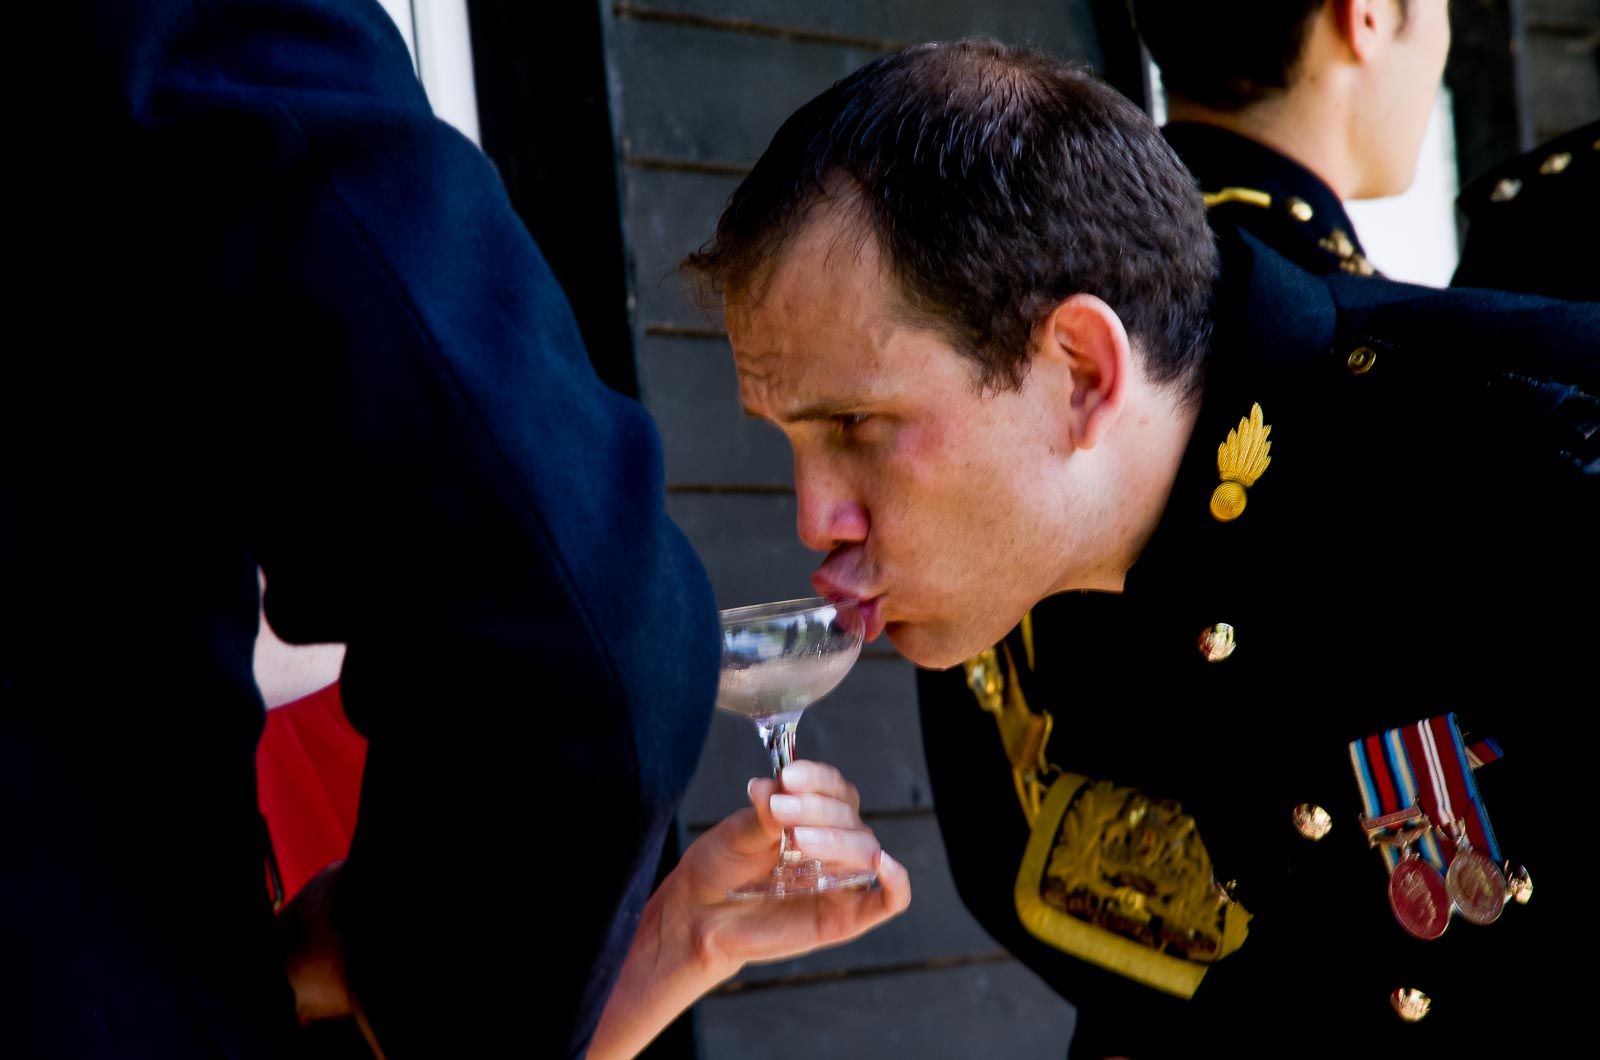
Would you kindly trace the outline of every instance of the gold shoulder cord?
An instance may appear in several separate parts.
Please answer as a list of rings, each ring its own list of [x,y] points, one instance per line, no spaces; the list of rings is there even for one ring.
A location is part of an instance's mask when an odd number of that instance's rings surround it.
[[[995,647],[987,649],[963,664],[967,682],[982,709],[994,716],[1005,752],[1011,765],[1019,803],[1030,828],[1040,811],[1050,782],[1058,771],[1047,762],[1046,752],[1054,720],[1048,711],[1036,712],[1029,707],[1022,691],[1015,662],[1009,644],[1003,641]],[[1030,612],[1023,617],[1020,628],[1028,670],[1034,669],[1034,648]]]

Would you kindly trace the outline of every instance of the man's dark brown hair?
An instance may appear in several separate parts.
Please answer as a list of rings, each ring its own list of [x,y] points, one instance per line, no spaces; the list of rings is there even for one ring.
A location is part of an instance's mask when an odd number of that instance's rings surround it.
[[[1300,72],[1302,54],[1315,19],[1329,0],[1238,0],[1223,7],[1198,0],[1129,0],[1129,9],[1140,36],[1160,70],[1164,87],[1176,95],[1217,110],[1234,111],[1288,88]],[[1407,0],[1400,0],[1402,26],[1407,13]]]
[[[1042,53],[981,38],[916,46],[882,57],[830,87],[791,115],[726,205],[712,239],[683,263],[713,294],[754,292],[817,203],[833,199],[860,213],[864,233],[875,237],[901,292],[909,322],[934,328],[976,362],[984,386],[1015,386],[1025,377],[1036,327],[1059,301],[1077,292],[1097,295],[1118,314],[1155,381],[1195,384],[1206,347],[1216,252],[1198,189],[1143,111],[1093,75]]]

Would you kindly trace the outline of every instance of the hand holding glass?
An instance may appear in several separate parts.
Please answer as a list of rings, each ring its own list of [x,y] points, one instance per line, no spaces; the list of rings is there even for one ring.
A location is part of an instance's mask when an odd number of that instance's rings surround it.
[[[770,756],[774,775],[781,785],[781,770],[793,760],[795,731],[803,711],[838,685],[860,657],[865,625],[854,603],[808,598],[724,610],[721,614],[722,660],[717,707],[750,719]],[[799,896],[873,884],[877,876],[872,870],[810,858],[797,848],[791,829],[784,828],[779,861],[770,873],[728,891],[728,898],[743,899]]]

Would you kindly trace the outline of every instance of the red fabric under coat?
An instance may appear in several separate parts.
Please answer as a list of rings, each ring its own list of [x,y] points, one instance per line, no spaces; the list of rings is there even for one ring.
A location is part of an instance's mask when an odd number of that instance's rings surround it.
[[[346,857],[356,821],[367,742],[350,724],[343,710],[337,682],[323,689],[268,711],[256,758],[259,804],[271,837],[286,899],[292,898],[307,881],[329,863]]]

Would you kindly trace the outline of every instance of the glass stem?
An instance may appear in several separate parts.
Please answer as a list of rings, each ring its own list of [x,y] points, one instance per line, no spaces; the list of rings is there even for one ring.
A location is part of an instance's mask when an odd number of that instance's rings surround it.
[[[781,770],[793,761],[795,734],[799,718],[797,714],[789,717],[777,717],[765,722],[757,722],[758,733],[771,758],[774,778],[782,791]],[[791,827],[785,826],[782,832],[780,851],[780,863],[787,864],[802,860],[805,856],[797,847]]]

